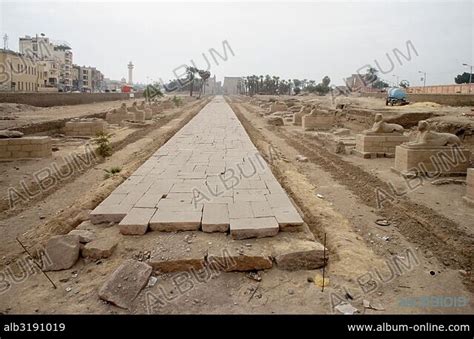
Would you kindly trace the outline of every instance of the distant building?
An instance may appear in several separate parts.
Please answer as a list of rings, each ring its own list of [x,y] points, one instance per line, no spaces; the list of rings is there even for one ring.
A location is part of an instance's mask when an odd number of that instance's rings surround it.
[[[241,85],[242,81],[242,77],[224,77],[224,83],[222,89],[223,94],[228,95],[240,94],[240,90],[239,89]]]
[[[222,94],[221,82],[217,82],[216,80],[216,76],[214,74],[214,77],[209,78],[206,83],[206,85],[204,91],[205,94],[213,95]]]
[[[33,37],[26,35],[25,37],[19,38],[19,49],[21,53],[42,62],[47,74],[46,86],[55,87],[62,91],[68,91],[72,90],[72,71],[73,55],[70,46],[65,42],[53,42],[47,37],[43,35]]]
[[[93,93],[94,92],[100,92],[105,90],[104,81],[104,77],[102,73],[94,67],[90,67],[74,65],[72,67],[73,71],[72,72],[73,76],[72,83],[72,88],[74,91],[87,92]]]
[[[27,92],[35,92],[41,90],[41,88],[45,86],[45,73],[43,64],[37,62],[33,57],[24,55],[10,50],[0,49],[0,67],[4,69],[0,74],[0,91]]]
[[[351,76],[345,79],[346,85],[351,91],[356,92],[361,91],[367,87],[366,81],[364,79],[363,75],[359,74],[352,74]]]
[[[103,84],[104,88],[105,91],[114,92],[121,92],[122,82],[117,80],[112,80],[108,78],[104,78]]]

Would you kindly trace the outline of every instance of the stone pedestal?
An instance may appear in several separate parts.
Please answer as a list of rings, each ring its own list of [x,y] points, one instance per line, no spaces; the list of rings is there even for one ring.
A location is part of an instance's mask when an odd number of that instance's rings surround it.
[[[279,102],[273,102],[275,103],[271,104],[269,113],[272,113],[280,111],[285,111],[289,108],[288,107],[285,103]]]
[[[474,207],[474,168],[469,168],[467,171],[467,175],[466,182],[467,186],[466,190],[466,194],[463,198],[463,199],[466,203],[467,204],[473,207]]]
[[[94,136],[100,133],[105,132],[105,124],[104,120],[100,119],[94,119],[92,120],[84,120],[72,121],[66,122],[64,130],[65,134],[69,136]]]
[[[403,174],[417,174],[433,176],[446,176],[465,175],[470,162],[471,153],[467,148],[452,146],[439,146],[435,147],[425,146],[412,146],[404,144],[396,147],[395,156],[395,162],[394,171]]]
[[[408,137],[401,134],[395,133],[364,133],[356,135],[356,147],[353,153],[364,158],[389,157],[393,158],[395,155],[395,148],[403,143],[408,141]]]
[[[119,124],[124,120],[128,119],[128,113],[126,112],[108,112],[106,115],[106,121],[110,124]]]
[[[302,120],[303,116],[309,113],[310,112],[300,111],[298,112],[296,112],[293,117],[293,125],[300,126],[302,125]]]
[[[302,124],[303,130],[307,131],[312,130],[328,130],[332,128],[335,122],[335,117],[332,115],[313,115],[309,114],[302,117]]]
[[[133,121],[136,122],[144,122],[145,120],[145,112],[143,111],[136,111],[134,115],[134,117]]]
[[[18,159],[39,158],[44,158],[52,156],[52,141],[50,137],[46,136],[31,136],[33,137],[11,138],[0,139],[0,160]]]

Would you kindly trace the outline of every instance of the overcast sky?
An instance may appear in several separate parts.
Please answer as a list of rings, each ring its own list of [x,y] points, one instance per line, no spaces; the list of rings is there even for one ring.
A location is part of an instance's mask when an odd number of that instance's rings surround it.
[[[193,60],[198,68],[207,68],[206,59],[211,63],[210,72],[220,80],[225,76],[272,74],[285,78],[313,79],[318,81],[327,74],[334,84],[342,84],[344,78],[363,69],[368,63],[386,72],[390,70],[392,60],[394,64],[392,71],[381,76],[393,82],[398,74],[400,80],[409,80],[412,86],[421,84],[419,70],[427,72],[427,84],[451,84],[455,75],[469,70],[462,63],[474,64],[474,1],[429,3],[425,1],[415,1],[410,3],[382,1],[377,2],[247,3],[192,3],[108,2],[104,3],[64,2],[31,2],[1,2],[0,7],[0,35],[9,34],[9,49],[18,50],[18,40],[20,36],[44,33],[53,40],[66,40],[74,50],[73,63],[98,67],[107,77],[118,80],[127,76],[127,63],[131,60],[135,65],[134,80],[144,82],[149,78],[167,80],[173,78],[173,70]],[[216,65],[209,52],[212,48],[223,54],[223,41],[227,41],[234,54],[227,49],[228,60]],[[412,43],[410,62],[399,55],[401,66],[392,50],[397,49],[407,56],[407,41]]]

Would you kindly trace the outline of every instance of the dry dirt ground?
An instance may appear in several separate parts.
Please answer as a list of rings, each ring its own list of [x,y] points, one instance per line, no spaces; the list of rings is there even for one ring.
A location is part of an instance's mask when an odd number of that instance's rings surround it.
[[[53,288],[44,275],[21,268],[26,256],[16,240],[17,235],[30,250],[53,234],[65,234],[87,218],[87,211],[92,209],[194,115],[204,106],[208,99],[190,103],[169,113],[166,118],[147,128],[138,136],[135,131],[117,131],[115,138],[118,146],[111,157],[61,183],[53,190],[12,211],[5,211],[0,216],[2,243],[0,247],[0,282],[10,281],[9,289],[0,291],[0,313],[208,313],[338,313],[332,308],[342,300],[350,303],[362,313],[472,313],[473,282],[470,272],[472,268],[472,226],[461,210],[445,205],[452,202],[461,187],[426,185],[387,207],[378,209],[374,201],[374,188],[393,178],[387,171],[388,159],[377,159],[374,163],[333,154],[313,140],[296,136],[290,128],[268,126],[252,105],[239,97],[229,102],[255,144],[269,163],[275,175],[299,207],[310,230],[321,243],[326,239],[329,261],[324,273],[329,280],[323,291],[320,284],[322,270],[288,272],[276,268],[260,272],[260,282],[244,273],[224,273],[203,277],[179,273],[158,275],[157,284],[144,288],[129,310],[123,310],[99,300],[97,290],[114,269],[125,259],[146,260],[147,252],[159,250],[166,251],[174,247],[196,247],[218,241],[212,234],[197,236],[191,232],[163,234],[151,231],[144,236],[122,236],[115,225],[92,226],[98,234],[121,240],[111,258],[89,262],[81,258],[72,269],[47,273],[58,288]],[[47,164],[19,164],[10,162],[4,168],[11,177],[2,183],[2,189],[23,178],[25,174]],[[71,152],[84,146],[85,141],[64,141],[58,152]],[[104,181],[104,170],[118,165],[123,171]],[[376,219],[386,219],[392,224],[384,227],[375,224]],[[295,158],[297,154],[307,155],[309,162],[298,162]],[[439,194],[444,190],[449,191],[446,195]],[[82,110],[75,105],[76,113]]]

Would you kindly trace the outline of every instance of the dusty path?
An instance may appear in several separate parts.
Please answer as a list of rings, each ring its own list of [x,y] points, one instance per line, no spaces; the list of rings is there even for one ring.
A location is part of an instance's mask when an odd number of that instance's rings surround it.
[[[280,160],[279,164],[280,180],[286,180],[289,186],[285,185],[286,189],[291,191],[296,185],[290,178],[295,175],[287,171],[288,166],[295,166],[298,173],[306,178],[315,188],[310,194],[323,193],[321,201],[343,215],[349,223],[351,229],[343,229],[333,224],[328,224],[319,218],[320,232],[327,232],[329,250],[339,258],[336,262],[332,261],[329,266],[329,274],[342,286],[350,286],[357,291],[357,279],[363,276],[359,274],[359,260],[377,262],[377,259],[389,261],[410,251],[415,254],[420,263],[414,269],[384,283],[378,278],[373,266],[365,272],[367,278],[373,277],[372,282],[376,288],[375,295],[379,294],[378,300],[389,307],[390,312],[443,312],[443,308],[406,308],[396,304],[403,297],[415,298],[428,295],[437,296],[463,295],[472,300],[472,293],[465,289],[473,288],[469,277],[459,273],[459,267],[467,271],[472,263],[471,255],[472,239],[451,221],[440,216],[434,216],[434,212],[422,206],[419,214],[414,213],[418,205],[410,206],[410,201],[403,201],[402,210],[389,209],[379,211],[374,203],[374,183],[376,179],[356,166],[347,163],[338,156],[330,153],[321,146],[309,140],[303,140],[285,132],[283,128],[268,126],[260,116],[253,112],[250,105],[235,102],[231,105],[259,150],[270,150],[273,157]],[[305,213],[305,218],[317,206],[311,206],[302,192],[296,189],[293,196]],[[442,232],[444,223],[437,223],[434,231],[426,231],[426,214],[436,220],[443,220],[454,229]],[[374,221],[381,218],[388,218],[392,223],[391,228],[377,226]],[[309,162],[301,163],[295,160],[297,153],[309,157]],[[462,313],[470,310],[465,307],[456,309]],[[349,242],[337,242],[341,238],[348,238]],[[459,237],[448,238],[456,231]],[[351,262],[347,261],[345,256],[351,257]],[[387,267],[383,268],[377,270],[387,271]],[[438,238],[444,234],[444,238]]]
[[[0,231],[2,235],[2,244],[0,248],[0,267],[7,265],[22,251],[14,238],[30,230],[29,237],[19,237],[32,247],[40,239],[47,237],[52,227],[57,227],[56,232],[61,233],[67,233],[67,228],[74,228],[80,220],[66,214],[72,208],[76,208],[75,215],[81,214],[81,207],[85,209],[84,215],[89,214],[86,205],[90,205],[89,209],[94,208],[99,202],[97,194],[103,195],[107,194],[123,180],[127,173],[137,167],[153,152],[194,116],[206,102],[205,99],[182,108],[163,118],[161,122],[138,132],[128,139],[117,145],[112,156],[104,161],[98,158],[93,166],[82,172],[75,172],[73,176],[67,180],[62,182],[35,199],[32,199],[28,205],[19,206],[13,211],[6,211],[0,215]],[[122,169],[121,173],[117,176],[104,180],[104,170],[113,167],[118,167]],[[29,243],[28,239],[33,239]]]

